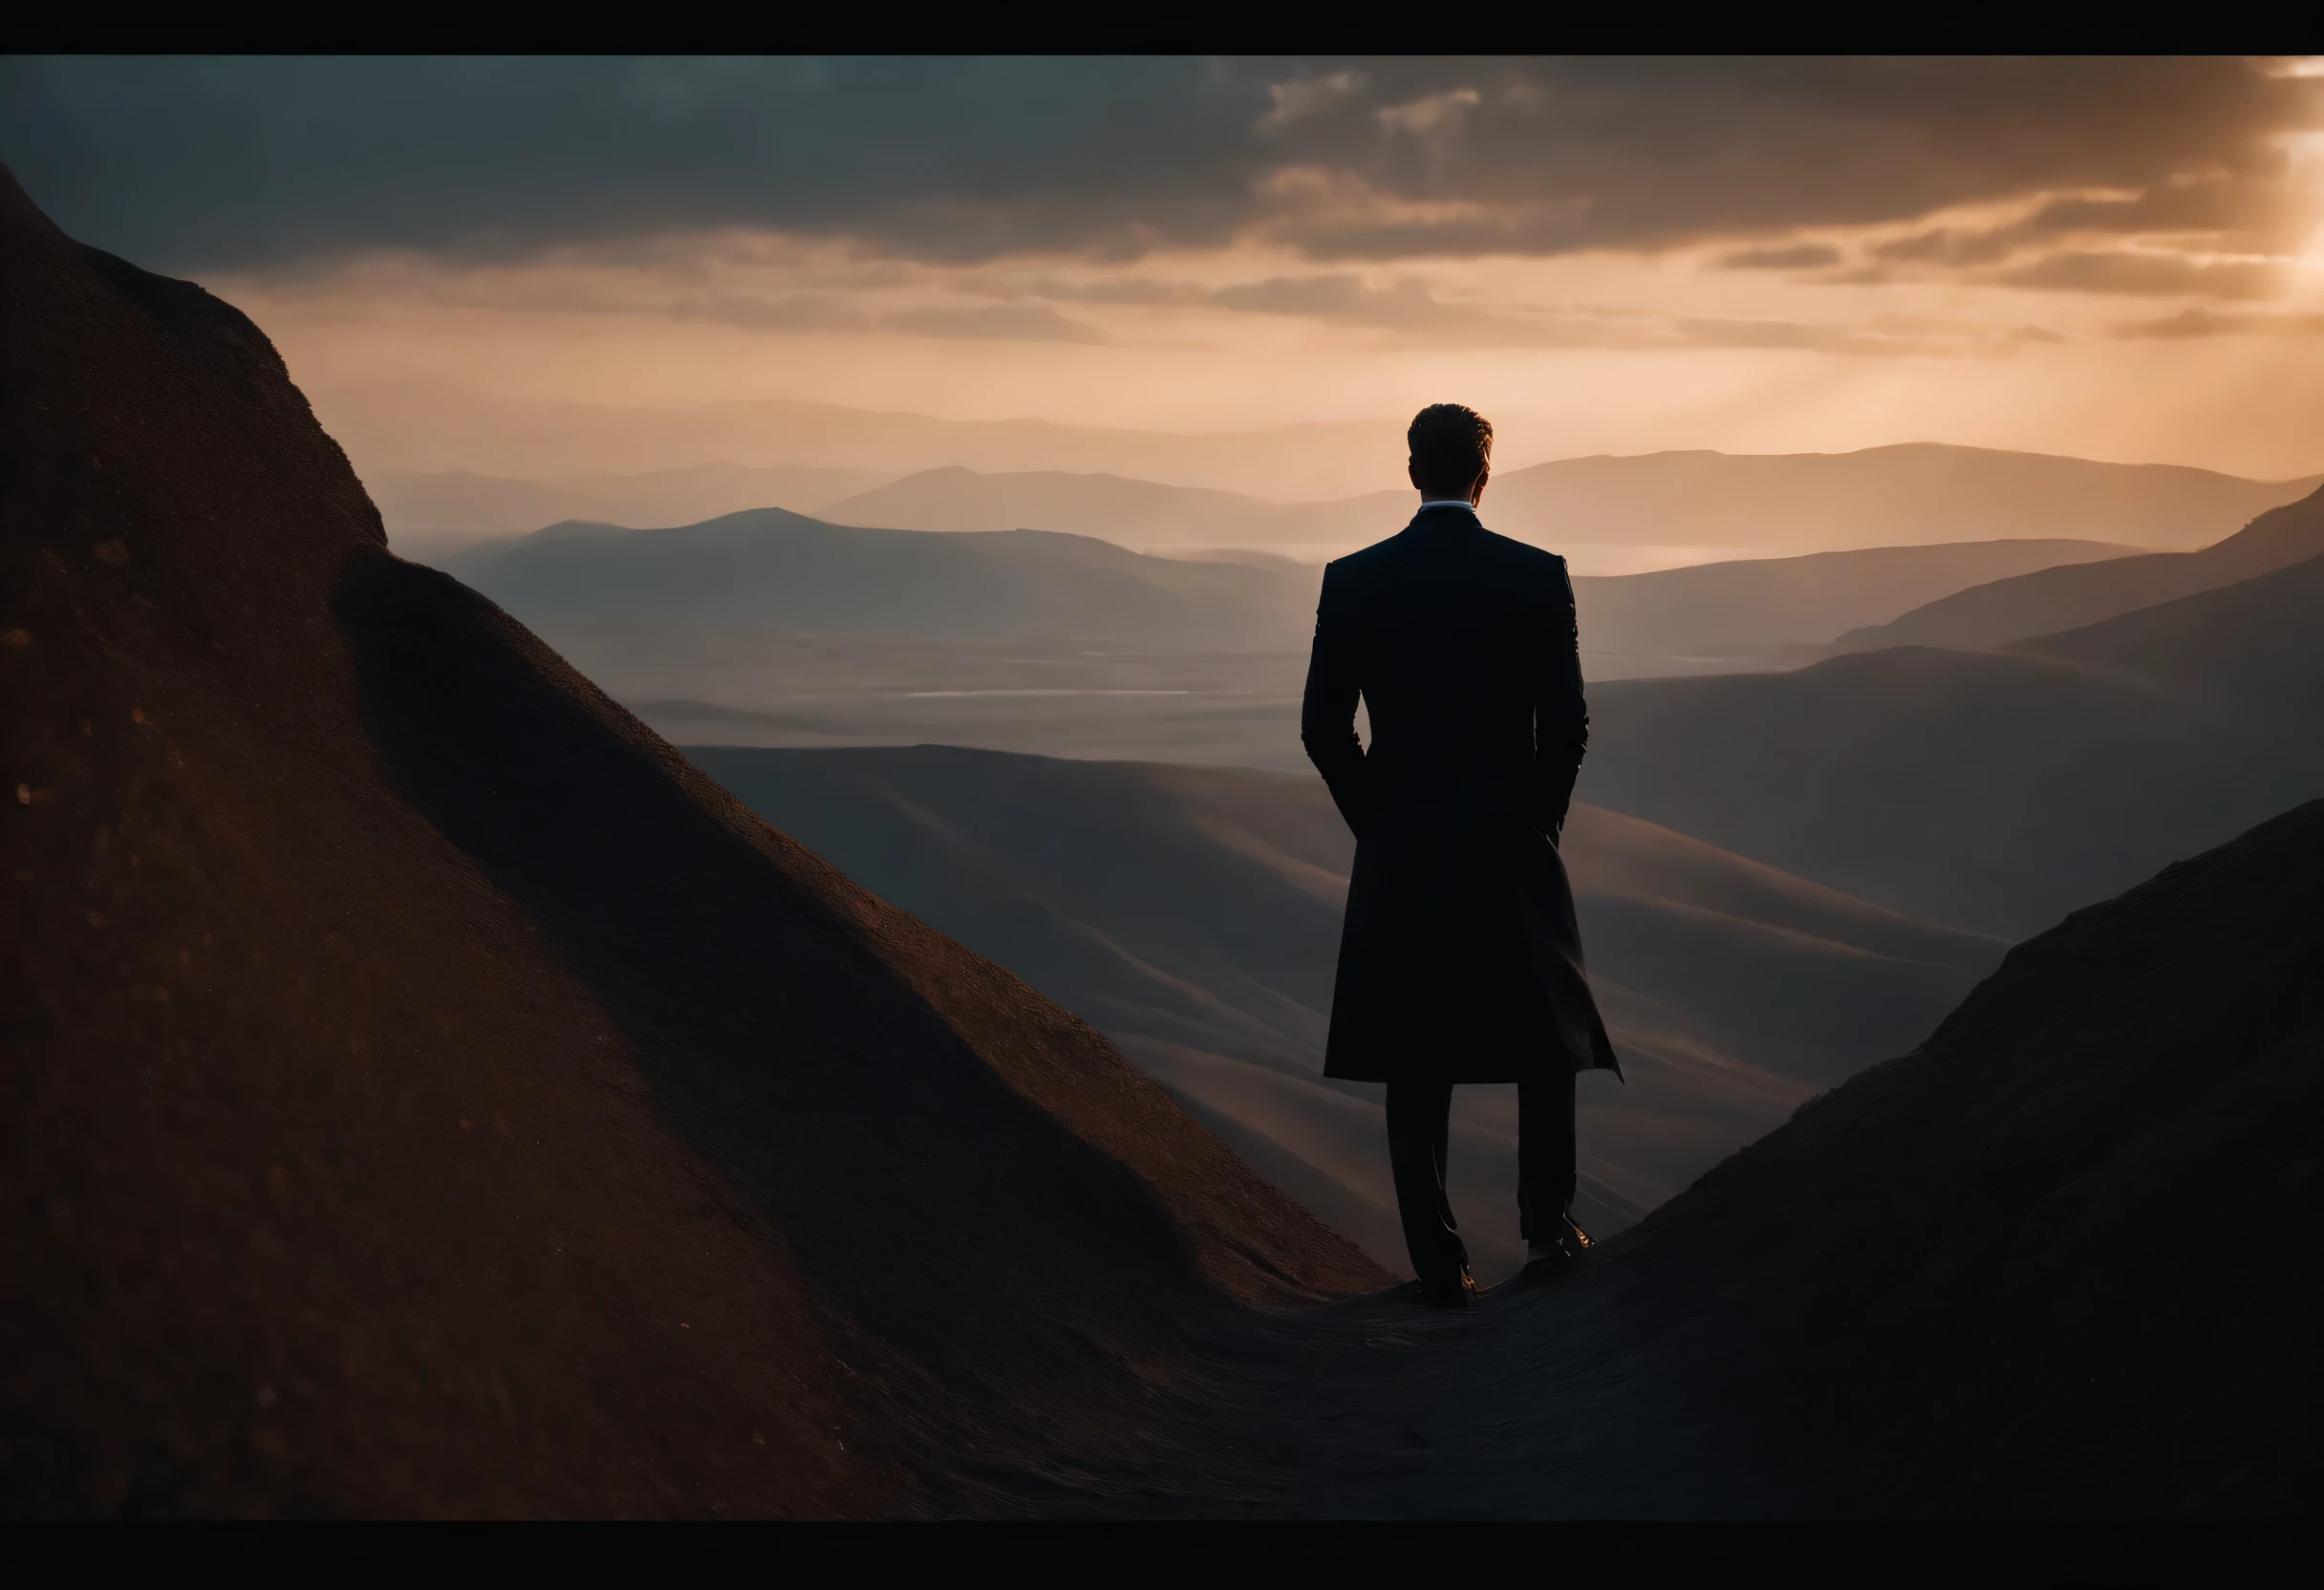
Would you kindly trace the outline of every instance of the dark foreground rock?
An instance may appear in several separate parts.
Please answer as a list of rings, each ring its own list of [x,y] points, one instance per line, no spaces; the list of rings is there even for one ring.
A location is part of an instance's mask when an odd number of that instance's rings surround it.
[[[6,182],[0,203],[6,388],[0,419],[0,690],[6,690],[0,1187],[0,1507],[30,1514],[911,1514],[1007,1509],[1080,1458],[1135,1450],[1194,1388],[1178,1338],[1194,1321],[1383,1284],[1373,1266],[1245,1168],[1078,1019],[856,887],[758,820],[481,596],[386,552],[378,517],[261,333],[209,294],[72,244]]]

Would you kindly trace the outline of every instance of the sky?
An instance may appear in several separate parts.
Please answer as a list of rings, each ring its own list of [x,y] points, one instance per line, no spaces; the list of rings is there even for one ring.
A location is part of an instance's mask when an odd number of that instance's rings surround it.
[[[774,397],[936,415],[1210,431],[1406,415],[1427,401],[1463,399],[1496,417],[1510,462],[1675,447],[1818,452],[1924,439],[2286,476],[2324,469],[2324,62],[2309,59],[534,59],[11,58],[0,62],[0,158],[69,233],[148,267],[199,280],[254,315],[329,418],[333,394],[427,382],[506,397],[656,406]]]

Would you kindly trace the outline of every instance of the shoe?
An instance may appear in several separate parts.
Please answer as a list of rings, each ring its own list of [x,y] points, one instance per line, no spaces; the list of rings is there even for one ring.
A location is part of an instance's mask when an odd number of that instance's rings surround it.
[[[1566,1214],[1560,1216],[1549,1241],[1529,1241],[1529,1258],[1524,1272],[1530,1276],[1554,1274],[1573,1265],[1593,1243],[1586,1233]]]
[[[1424,1279],[1416,1283],[1420,1300],[1432,1307],[1464,1310],[1474,1307],[1479,1300],[1479,1293],[1470,1270],[1465,1264],[1458,1269],[1455,1278],[1431,1281]]]

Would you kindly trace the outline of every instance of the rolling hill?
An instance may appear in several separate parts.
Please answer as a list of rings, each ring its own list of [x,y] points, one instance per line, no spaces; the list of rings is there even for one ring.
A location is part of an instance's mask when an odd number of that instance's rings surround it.
[[[1999,653],[1903,647],[1839,656],[1792,673],[1612,682],[1592,689],[1593,750],[1581,777],[1583,796],[1907,913],[2014,938],[2039,930],[2080,902],[2113,894],[2169,860],[2203,849],[2324,787],[2324,699],[2315,687],[2324,640],[2313,622],[2317,571],[2313,562]]]
[[[1777,559],[1733,560],[1620,576],[1578,577],[1574,582],[1583,643],[1591,657],[1591,677],[1621,677],[1623,657],[1747,658],[1771,656],[1783,649],[1821,641],[1967,588],[2025,571],[2122,557],[2136,548],[2106,543],[2028,539],[1853,549]]]
[[[2177,695],[2198,697],[2222,711],[2277,722],[2291,735],[2313,733],[2324,724],[2324,647],[2316,643],[2313,627],[2324,611],[2324,555],[2277,571],[2141,610],[2077,630],[2015,642],[2007,650],[2076,664],[2108,676],[2136,679]]]
[[[2249,578],[2324,554],[2324,489],[2262,514],[2239,531],[2199,550],[2118,559],[2105,564],[2044,569],[1976,586],[1928,603],[1889,622],[1841,634],[1839,649],[1861,651],[1901,644],[1979,649],[2093,624],[2123,613]]]

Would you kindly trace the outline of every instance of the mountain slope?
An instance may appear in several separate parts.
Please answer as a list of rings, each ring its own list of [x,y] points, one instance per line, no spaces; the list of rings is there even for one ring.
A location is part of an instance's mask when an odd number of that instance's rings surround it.
[[[2315,492],[2259,516],[2238,532],[2194,552],[2163,553],[2036,571],[1958,591],[1881,625],[1842,634],[1838,645],[1847,651],[1910,644],[1977,649],[2089,625],[2120,614],[2255,576],[2324,554],[2324,487]]]
[[[2324,1328],[2324,1275],[2311,1259],[2324,1238],[2314,1124],[2324,1102],[2324,801],[2297,808],[2021,944],[1925,1043],[1827,1093],[1597,1253],[1564,1283],[1498,1291],[1479,1313],[1445,1320],[1366,1298],[1318,1309],[1221,1400],[1220,1440],[1187,1464],[1188,1511],[1340,1517],[2310,1519],[2324,1502],[2314,1432],[2324,1395],[2313,1342]],[[2143,1531],[2101,1568],[2077,1537],[2076,1569],[2122,1579],[2204,1576],[2222,1558],[2217,1532],[2185,1533],[2186,1567],[2157,1568],[2160,1533]]]
[[[1890,1516],[2313,1517],[2324,1493],[2313,1431],[2324,1393],[2313,1343],[2324,1325],[2315,1124],[2324,1102],[2324,801],[2287,813],[2025,943],[1916,1052],[1865,1072],[1707,1176],[1636,1233],[1618,1317],[1699,1379],[1723,1380],[1810,1480],[1814,1510]]]
[[[2029,570],[2121,557],[2136,548],[2107,543],[2030,539],[1926,546],[1868,548],[1787,558],[1719,562],[1622,576],[1580,577],[1574,581],[1584,646],[1600,660],[1591,677],[1613,677],[1621,654],[1743,657],[1770,654],[1787,645],[1817,642],[1904,612],[1952,591]]]
[[[1011,969],[1102,1029],[1263,1171],[1393,1268],[1403,1266],[1374,1089],[1323,1083],[1321,1058],[1352,841],[1318,780],[1224,769],[1062,761],[930,745],[856,751],[773,751],[700,745],[688,754],[744,801],[885,897]],[[1734,1147],[1776,1124],[1805,1094],[1916,1040],[1999,957],[1999,943],[1910,921],[1640,822],[1585,806],[1576,812],[1565,842],[1593,967],[1630,1075],[1627,1086],[1594,1078],[1583,1087],[1584,1221],[1618,1230]],[[1462,1093],[1452,1164],[1463,1225],[1484,1263],[1514,1268],[1514,1107],[1506,1088]]]
[[[2223,701],[2166,679],[2068,660],[2076,643],[2058,639],[2053,655],[1973,653],[1904,647],[1837,657],[1793,673],[1602,683],[1592,688],[1593,747],[1581,776],[1582,796],[1906,913],[2013,938],[2039,930],[2080,902],[2114,893],[2170,859],[2201,850],[2324,786],[2324,733],[2287,734],[2270,698]],[[2312,657],[2324,639],[2296,611],[2277,640],[2288,657]]]
[[[869,895],[743,808],[480,596],[385,553],[379,518],[256,328],[206,293],[73,244],[0,180],[0,312],[12,376],[0,395],[6,754],[14,784],[0,899],[9,1055],[0,1246],[0,1467],[10,1512],[179,1515],[900,1514],[1023,1510],[1170,1423],[1192,1386],[1180,1333],[1248,1303],[1377,1285],[1380,1272],[1246,1169],[1088,1028],[1003,972]]]
[[[2197,697],[2227,712],[2278,721],[2293,735],[2314,732],[2324,721],[2324,649],[2314,639],[2314,625],[2324,611],[2324,555],[2280,570],[2142,610],[2077,630],[2014,642],[2008,650],[2077,664],[2109,676],[2138,679],[2178,695]]]

